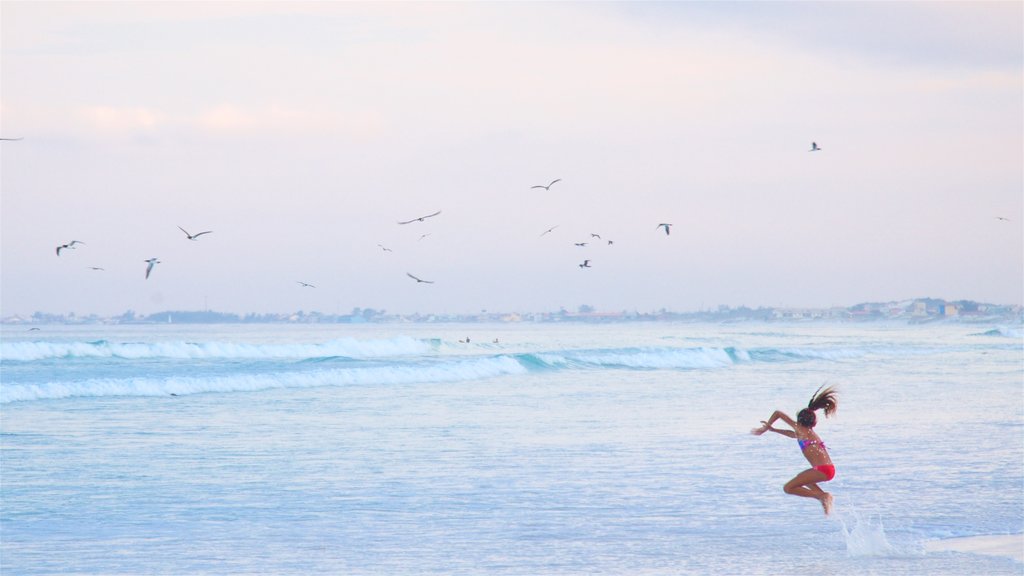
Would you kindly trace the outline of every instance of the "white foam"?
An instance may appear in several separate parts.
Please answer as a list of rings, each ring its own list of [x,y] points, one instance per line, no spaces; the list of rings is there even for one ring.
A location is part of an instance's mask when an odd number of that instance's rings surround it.
[[[1024,534],[1017,534],[1013,535],[990,535],[961,538],[953,538],[929,541],[924,544],[925,551],[931,552],[948,551],[1006,557],[1024,563]]]
[[[292,373],[264,374],[245,374],[217,377],[195,377],[179,376],[160,379],[154,378],[91,379],[82,381],[52,382],[41,384],[9,384],[0,389],[0,403],[75,397],[182,395],[209,392],[228,392],[251,391],[280,388],[305,388],[327,386],[456,382],[525,373],[527,369],[513,358],[506,356],[440,363],[432,365],[409,364],[401,365],[315,370]]]
[[[855,557],[883,557],[892,556],[897,550],[888,542],[882,522],[880,517],[875,525],[868,519],[863,518],[854,511],[853,516],[854,520],[852,528],[848,529],[846,523],[840,519],[841,524],[846,543],[848,556]]]
[[[621,366],[631,368],[668,369],[693,368],[711,368],[732,365],[732,359],[725,350],[718,348],[703,348],[669,348],[609,350],[572,354],[573,358],[581,362],[603,366]]]
[[[224,358],[237,359],[302,358],[318,358],[341,357],[366,358],[422,354],[431,350],[431,345],[425,341],[403,336],[389,339],[363,340],[348,338],[308,344],[256,344],[221,342],[198,342],[117,343],[103,340],[92,342],[8,342],[0,345],[0,361],[31,361],[55,358],[116,358],[133,359],[156,358],[191,359]]]

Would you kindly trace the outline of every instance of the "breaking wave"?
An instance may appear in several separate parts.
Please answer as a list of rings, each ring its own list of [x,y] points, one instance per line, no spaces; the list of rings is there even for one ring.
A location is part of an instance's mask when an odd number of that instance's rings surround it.
[[[307,388],[327,386],[424,384],[484,379],[523,373],[527,370],[510,356],[446,362],[430,365],[415,364],[366,366],[350,368],[261,374],[235,374],[220,376],[175,376],[164,378],[99,378],[74,381],[31,384],[9,384],[0,389],[0,403],[34,400],[100,396],[158,396],[206,393],[247,392],[281,388]]]
[[[459,356],[446,353],[443,344],[436,341],[404,337],[382,340],[338,340],[309,344],[249,344],[216,342],[198,343],[114,343],[102,340],[91,342],[23,342],[3,344],[2,353],[6,381],[0,391],[0,403],[33,400],[101,396],[152,396],[330,386],[422,384],[484,380],[503,376],[558,371],[619,370],[625,371],[726,369],[737,364],[817,361],[837,361],[866,354],[865,350],[853,349],[693,347],[640,347],[514,352],[496,349]]]
[[[111,358],[134,359],[158,358],[179,359],[279,359],[348,358],[370,358],[415,355],[428,352],[435,346],[431,342],[407,337],[398,337],[393,339],[361,340],[349,338],[309,344],[254,344],[227,342],[201,342],[117,343],[104,340],[85,342],[22,342],[4,343],[0,348],[0,361],[32,361],[56,358]]]
[[[973,334],[975,336],[991,336],[1011,338],[1016,339],[1020,339],[1024,338],[1024,328],[1016,327],[1001,326],[981,333]]]

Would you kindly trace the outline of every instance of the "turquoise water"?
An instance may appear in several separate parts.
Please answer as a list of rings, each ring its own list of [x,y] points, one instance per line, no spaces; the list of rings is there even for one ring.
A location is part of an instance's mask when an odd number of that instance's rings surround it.
[[[3,327],[0,399],[0,568],[4,574],[770,574],[1021,574],[1022,564],[1007,559],[956,553],[924,553],[922,543],[936,538],[1024,532],[1024,346],[1019,326],[828,324],[637,324],[602,325],[94,326]],[[777,408],[794,413],[823,382],[841,388],[839,414],[817,426],[838,468],[837,479],[825,485],[836,497],[836,513],[827,519],[816,501],[785,495],[780,487],[806,465],[793,441],[776,435],[752,436],[747,432]]]

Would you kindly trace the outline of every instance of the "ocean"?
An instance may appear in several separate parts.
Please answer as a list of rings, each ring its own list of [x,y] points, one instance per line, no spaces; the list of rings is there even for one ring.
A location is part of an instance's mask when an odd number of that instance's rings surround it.
[[[669,323],[521,324],[206,325],[2,326],[0,346],[0,573],[15,575],[58,574],[515,574],[723,574],[906,575],[1023,574],[1024,565],[1009,558],[952,552],[925,552],[924,543],[940,538],[1024,533],[1024,333],[1019,325],[839,323]],[[839,413],[817,424],[838,470],[835,480],[821,485],[835,496],[835,513],[827,518],[817,501],[783,494],[782,485],[807,466],[793,439],[748,433],[777,408],[794,415],[823,383],[839,387]]]

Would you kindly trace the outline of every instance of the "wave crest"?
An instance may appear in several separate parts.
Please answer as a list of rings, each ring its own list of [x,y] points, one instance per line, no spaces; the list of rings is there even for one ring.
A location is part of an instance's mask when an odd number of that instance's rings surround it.
[[[0,361],[32,361],[61,358],[112,358],[135,359],[158,358],[182,359],[299,359],[348,357],[346,358],[372,358],[423,354],[433,349],[430,342],[403,336],[394,338],[374,340],[360,340],[348,338],[308,344],[256,344],[225,342],[200,342],[118,343],[101,340],[86,342],[48,342],[44,341],[3,343],[0,347]]]
[[[525,373],[527,369],[512,357],[499,356],[491,358],[451,361],[426,366],[418,364],[386,365],[268,374],[239,374],[210,377],[179,376],[164,378],[100,378],[75,381],[28,384],[9,384],[0,389],[0,404],[20,401],[82,397],[127,396],[160,396],[208,393],[245,392],[283,388],[307,388],[327,386],[424,384],[473,380]]]

